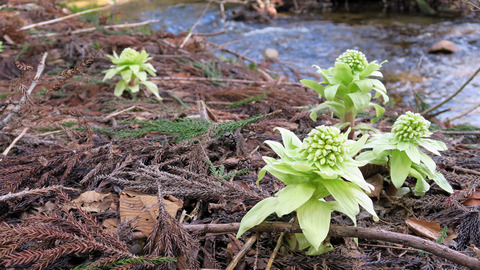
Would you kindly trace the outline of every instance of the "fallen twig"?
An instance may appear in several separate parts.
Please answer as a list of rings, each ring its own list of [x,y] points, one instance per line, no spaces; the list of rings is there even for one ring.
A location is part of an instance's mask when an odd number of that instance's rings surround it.
[[[283,239],[285,233],[283,232],[281,232],[280,235],[277,240],[277,243],[271,255],[267,264],[267,266],[265,270],[270,270],[272,266],[277,253],[282,245]]]
[[[234,270],[240,260],[244,257],[256,241],[258,237],[258,234],[254,234],[253,236],[249,238],[243,247],[235,256],[232,260],[232,261],[227,267],[225,270]]]
[[[452,166],[451,168],[457,171],[461,171],[462,172],[471,174],[480,175],[480,172],[478,171],[473,170],[464,168],[457,166]]]
[[[88,28],[79,29],[69,32],[56,33],[38,34],[32,36],[39,37],[49,37],[63,35],[70,35],[84,33],[94,31],[100,28],[98,27],[92,27]],[[135,27],[149,24],[154,22],[158,22],[160,20],[149,20],[147,21],[135,23],[125,24],[109,25],[99,27],[101,28],[106,29],[125,28],[130,27]]]
[[[476,76],[480,71],[480,66],[469,79],[454,93],[441,102],[421,113],[424,116],[428,115],[431,112],[437,109],[452,99],[462,91]]]
[[[207,10],[210,5],[210,2],[208,2],[199,18],[198,19],[194,24],[190,30],[190,31],[180,46],[180,50],[181,48],[182,50],[192,36],[194,32],[194,30],[198,25],[203,17]]]
[[[0,202],[6,201],[17,198],[20,198],[31,195],[39,195],[46,194],[57,191],[61,190],[76,191],[80,191],[80,189],[73,188],[61,186],[62,185],[53,185],[55,186],[50,186],[42,188],[34,189],[28,189],[28,188],[22,191],[14,193],[9,193],[5,195],[0,196]]]
[[[176,81],[209,81],[226,82],[235,83],[256,84],[272,84],[272,83],[280,85],[284,85],[303,86],[299,83],[291,82],[279,81],[281,82],[261,81],[257,81],[241,79],[234,79],[214,78],[192,77],[152,77],[151,80],[154,81],[165,81],[169,80]]]
[[[22,131],[12,142],[4,151],[2,154],[4,156],[6,156],[13,147],[26,133],[29,128],[30,127],[25,127]],[[0,161],[2,160],[0,157]]]
[[[377,240],[396,243],[426,251],[455,263],[474,269],[480,269],[480,261],[472,257],[463,254],[447,247],[425,239],[415,236],[383,230],[370,228],[366,228],[343,226],[333,226],[330,227],[329,236],[336,237],[352,237],[373,240]],[[240,223],[231,223],[227,224],[213,224],[191,225],[184,225],[185,229],[191,232],[227,233],[236,232],[240,228]],[[256,232],[284,232],[301,233],[299,225],[281,222],[264,222],[249,231]]]
[[[109,5],[104,7],[96,8],[83,11],[72,14],[62,17],[50,20],[32,24],[23,27],[18,30],[18,31],[25,30],[39,26],[50,24],[58,22],[65,20],[83,15],[88,13],[101,11],[109,9],[119,4],[112,4],[114,5]]]
[[[27,100],[27,96],[29,96],[37,84],[41,75],[42,74],[45,67],[45,61],[47,57],[48,53],[46,52],[45,52],[37,69],[36,75],[35,76],[29,88],[21,99],[19,103],[14,108],[0,123],[0,128],[3,128],[13,115],[17,113],[20,109],[22,104]]]

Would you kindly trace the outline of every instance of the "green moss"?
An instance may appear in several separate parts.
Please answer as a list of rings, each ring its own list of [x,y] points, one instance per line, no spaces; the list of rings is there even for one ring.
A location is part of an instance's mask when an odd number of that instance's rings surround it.
[[[251,97],[235,102],[228,106],[228,108],[233,108],[241,106],[248,103],[264,99],[264,98],[268,93],[268,92],[255,96]]]
[[[140,138],[151,132],[155,132],[167,135],[177,142],[194,138],[205,134],[212,127],[213,122],[202,119],[181,118],[173,121],[165,119],[159,119],[151,121],[119,121],[119,124],[126,125],[139,125],[143,127],[135,129],[126,129],[117,130],[98,128],[94,129],[95,131],[116,136],[118,138]],[[264,115],[259,115],[244,120],[221,123],[218,124],[212,136],[221,136],[228,132],[234,132],[236,129],[245,127],[252,123],[259,121]]]

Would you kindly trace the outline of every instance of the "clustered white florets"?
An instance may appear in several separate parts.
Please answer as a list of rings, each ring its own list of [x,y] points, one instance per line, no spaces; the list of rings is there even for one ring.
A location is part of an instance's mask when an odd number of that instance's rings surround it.
[[[427,137],[431,135],[429,131],[430,122],[420,115],[421,114],[411,112],[407,112],[398,118],[393,125],[392,132],[397,140],[406,142],[418,139],[422,137]]]
[[[355,50],[353,50],[349,49],[341,55],[336,59],[336,63],[340,62],[343,63],[348,64],[353,72],[359,72],[363,71],[368,64],[368,62],[366,57],[362,52]]]
[[[339,129],[335,127],[319,126],[314,129],[309,133],[307,138],[304,139],[301,151],[306,158],[308,160],[314,163],[318,163],[321,165],[326,165],[333,166],[337,163],[345,161],[346,145],[347,137],[341,133]]]

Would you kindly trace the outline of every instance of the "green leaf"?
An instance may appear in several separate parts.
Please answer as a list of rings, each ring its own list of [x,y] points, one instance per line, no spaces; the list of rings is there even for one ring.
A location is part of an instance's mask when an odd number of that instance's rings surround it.
[[[405,152],[413,163],[417,164],[420,163],[421,158],[423,153],[421,152],[415,144],[411,143],[406,143],[406,146],[408,146],[404,149]],[[403,150],[403,149],[398,148],[398,150]]]
[[[422,174],[420,173],[412,167],[409,173],[412,177],[416,178],[417,180],[414,191],[414,194],[417,196],[422,196],[430,189],[430,185],[426,182]]]
[[[441,154],[437,151],[444,151],[448,149],[446,145],[443,142],[431,139],[421,138],[419,141],[420,145],[429,151],[435,154],[440,156]]]
[[[280,158],[287,158],[286,156],[285,149],[281,143],[275,141],[267,140],[264,143],[268,145]]]
[[[436,172],[434,177],[433,180],[438,186],[447,192],[451,194],[453,193],[453,190],[451,186],[447,180],[445,178],[442,173],[438,172]]]
[[[371,199],[368,195],[366,195],[364,191],[355,186],[351,183],[349,183],[352,187],[351,186],[351,191],[353,192],[358,203],[368,212],[372,215],[374,220],[378,222],[379,219],[374,209],[373,203]]]
[[[340,179],[332,179],[328,180],[322,181],[322,183],[332,195],[338,203],[339,203],[349,216],[356,216],[359,212],[359,207],[355,195],[352,191],[351,186],[346,182]]]
[[[236,237],[239,238],[243,233],[252,228],[256,226],[265,220],[270,214],[274,213],[276,206],[278,202],[277,198],[271,197],[263,200],[258,203],[251,209],[247,213],[243,218],[240,225],[239,230]]]
[[[320,104],[315,107],[312,111],[310,115],[310,118],[314,121],[316,121],[317,115],[317,111],[321,110],[322,109],[328,109],[334,112],[334,114],[338,117],[343,121],[344,121],[345,117],[345,108],[344,104],[334,101],[327,101],[325,102]]]
[[[369,93],[355,92],[357,93],[352,93],[347,95],[350,99],[355,109],[355,113],[361,112],[361,111],[365,110],[369,106],[371,98],[371,94]]]
[[[153,66],[153,65],[149,63],[146,63],[141,65],[141,68],[148,72],[151,76],[155,76],[156,74],[155,75],[156,70]]]
[[[357,162],[361,162],[360,161],[350,160],[346,160],[342,163],[338,163],[337,165],[338,169],[339,169],[337,173],[341,176],[345,178],[347,180],[354,183],[358,186],[364,190],[368,191],[373,190],[373,186],[367,183],[364,178],[358,166]],[[367,162],[363,160],[364,164]]]
[[[363,71],[359,74],[360,78],[364,78],[370,76],[376,76],[372,74],[372,73],[380,68],[381,68],[382,65],[378,64],[374,61],[373,61],[367,65]]]
[[[420,151],[419,150],[420,158],[421,162],[423,162],[429,171],[433,174],[435,174],[436,170],[436,164],[433,160],[433,159],[429,157],[429,156],[424,153]]]
[[[146,81],[147,77],[147,73],[145,71],[141,71],[136,73],[135,74],[139,80],[143,82]]]
[[[300,80],[300,84],[301,83],[305,86],[312,89],[316,92],[321,96],[324,96],[324,91],[325,87],[319,83],[312,80],[302,79],[304,80]]]
[[[386,88],[385,87],[381,81],[376,79],[371,79],[373,83],[373,89],[377,91],[377,93],[378,95],[379,92],[382,97],[384,102],[383,102],[384,104],[388,102],[389,101],[389,97],[388,97]],[[376,96],[377,98],[377,94]]]
[[[128,87],[132,93],[135,93],[139,91],[139,86],[140,85],[136,84],[132,86],[128,86]]]
[[[314,248],[318,250],[320,246],[325,239],[328,234],[330,225],[331,213],[331,208],[327,202],[311,199],[303,205],[297,209],[297,215],[300,226],[306,238],[312,246]]]
[[[365,93],[370,92],[373,88],[373,82],[369,79],[362,79],[364,80],[359,80],[354,82],[355,86],[356,84],[357,86],[361,92]]]
[[[376,117],[371,119],[371,122],[372,124],[378,121],[380,117],[384,114],[385,110],[384,108],[379,105],[374,103],[369,103],[371,104],[369,105],[374,107],[376,113]]]
[[[126,82],[130,82],[132,78],[132,71],[128,69],[121,72],[122,79]]]
[[[341,82],[343,83],[341,84],[348,85],[353,79],[353,74],[352,74],[350,66],[347,64],[339,62],[338,62],[336,63],[335,64],[335,68],[334,68],[332,73],[333,73],[335,79]]]
[[[162,100],[162,99],[159,94],[157,85],[154,83],[150,81],[142,81],[141,84],[145,85],[150,92],[155,95],[158,99]]]
[[[331,243],[326,243],[324,240],[320,246],[320,247],[316,249],[311,246],[307,252],[305,254],[309,256],[316,256],[321,255],[330,251],[334,249]]]
[[[325,96],[325,98],[329,101],[333,101],[335,99],[338,88],[343,85],[337,84],[335,85],[330,85],[326,87],[324,92]]]
[[[129,67],[138,78],[138,73],[140,69],[140,66],[138,65],[129,65]]]
[[[278,127],[273,130],[277,130],[280,131],[282,137],[283,145],[284,145],[286,150],[296,150],[296,149],[301,147],[302,145],[302,143],[300,139],[292,132],[288,130],[283,128]]]
[[[279,217],[292,212],[301,206],[307,201],[311,198],[315,190],[315,188],[312,184],[305,183],[301,184],[297,184],[289,185],[279,192],[277,197],[278,199],[278,203],[275,211]]]
[[[369,135],[368,134],[364,134],[361,138],[348,148],[347,155],[349,156],[353,156],[355,155],[362,149],[366,142],[369,137]]]
[[[400,188],[403,184],[410,171],[411,166],[412,162],[404,151],[400,151],[395,149],[392,152],[390,168],[390,173],[392,182],[396,188]]]
[[[111,69],[107,70],[107,71],[104,78],[103,79],[104,82],[105,80],[113,78],[117,73],[115,69]]]
[[[122,80],[117,83],[114,91],[114,95],[117,96],[121,96],[127,85],[128,84],[124,81]]]

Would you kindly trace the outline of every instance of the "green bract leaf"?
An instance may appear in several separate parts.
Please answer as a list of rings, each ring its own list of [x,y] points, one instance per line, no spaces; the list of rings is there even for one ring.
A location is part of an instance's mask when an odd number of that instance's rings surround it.
[[[263,143],[267,144],[280,158],[285,159],[283,158],[288,158],[285,152],[285,149],[281,143],[274,141],[268,140]]]
[[[360,78],[364,78],[370,76],[374,76],[376,75],[372,73],[377,70],[383,66],[380,64],[378,64],[374,61],[373,61],[367,65],[363,71],[359,74]],[[381,73],[380,74],[381,76]]]
[[[371,120],[372,125],[374,123],[384,114],[385,110],[384,108],[376,104],[372,103],[370,103],[370,106],[373,106],[376,112],[376,117]]]
[[[114,91],[114,95],[117,96],[121,96],[123,92],[126,88],[127,84],[125,81],[122,80],[117,83]]]
[[[145,85],[150,92],[155,95],[158,99],[162,100],[162,99],[159,94],[157,85],[154,83],[150,81],[142,81],[141,84]]]
[[[443,142],[435,140],[422,138],[419,140],[420,145],[429,151],[437,155],[442,155],[437,151],[444,151],[448,149],[446,145]]]
[[[286,150],[288,151],[293,150],[298,150],[296,149],[302,146],[302,143],[298,137],[292,132],[286,129],[277,127],[275,129],[280,131],[282,137],[283,145],[284,145]]]
[[[350,99],[354,106],[355,110],[355,114],[364,110],[369,107],[371,96],[371,94],[370,93],[366,93],[356,92],[357,93],[352,93],[347,95]]]
[[[409,174],[413,177],[417,179],[416,186],[415,184],[414,194],[417,196],[422,196],[430,189],[430,185],[426,182],[423,176],[416,170],[412,167]]]
[[[311,198],[315,190],[315,188],[312,184],[304,183],[302,184],[297,184],[289,185],[279,192],[277,196],[278,200],[278,204],[276,206],[276,214],[280,217],[286,214],[290,213],[298,208]]]
[[[130,82],[132,78],[132,71],[130,70],[126,70],[121,72],[122,79],[126,82]]]
[[[411,166],[412,162],[404,151],[400,151],[396,149],[392,151],[392,155],[390,165],[390,173],[392,182],[396,188],[400,188],[403,184],[410,171]]]
[[[351,191],[353,192],[358,203],[368,212],[372,215],[375,221],[379,220],[379,219],[374,209],[373,203],[370,197],[367,197],[369,196],[365,194],[365,192],[360,189],[353,184],[352,183],[348,183],[350,186]]]
[[[453,193],[453,190],[451,186],[445,178],[440,172],[436,172],[434,177],[433,180],[439,187],[451,194]]]
[[[343,85],[338,84],[337,85],[329,86],[326,87],[324,92],[326,100],[333,101],[335,99],[338,88],[342,86]]]
[[[256,204],[243,218],[241,222],[239,230],[237,234],[238,239],[243,233],[252,228],[256,226],[262,222],[271,214],[275,211],[277,203],[277,198],[271,197],[263,200]]]
[[[136,85],[130,86],[128,84],[128,87],[132,93],[135,93],[139,91],[139,86],[137,83]]]
[[[110,79],[114,77],[117,73],[115,69],[110,69],[108,70],[107,70],[104,78],[103,79],[104,82],[106,79]]]
[[[329,231],[331,214],[331,209],[327,202],[311,199],[303,205],[297,209],[297,215],[300,226],[306,238],[314,249],[318,250],[320,246],[325,239]]]
[[[349,216],[356,216],[359,212],[359,207],[357,201],[353,192],[351,188],[348,183],[340,179],[333,179],[327,180],[322,181],[322,183],[332,195],[335,199],[342,207]]]
[[[316,92],[321,96],[324,96],[324,89],[326,88],[319,83],[311,80],[303,79],[304,80],[300,80],[300,84],[301,82],[303,85],[312,89]]]

